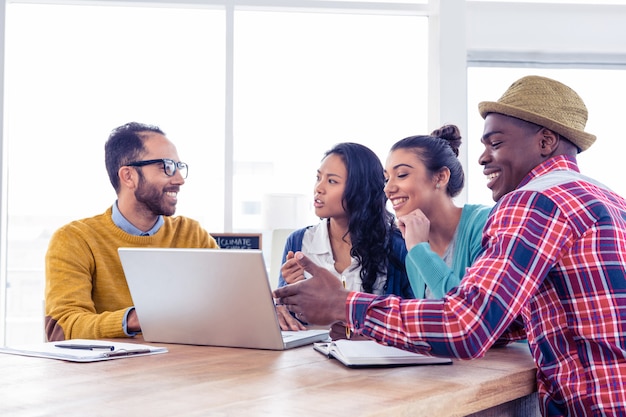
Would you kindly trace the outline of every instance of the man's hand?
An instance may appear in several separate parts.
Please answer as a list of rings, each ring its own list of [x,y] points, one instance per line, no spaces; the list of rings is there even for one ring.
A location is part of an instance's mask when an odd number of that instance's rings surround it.
[[[279,304],[283,304],[287,309],[295,314],[297,318],[311,324],[327,326],[339,321],[345,321],[346,310],[345,305],[349,291],[344,289],[340,281],[329,271],[317,265],[301,253],[297,252],[294,257],[298,264],[312,276],[312,278],[276,289],[273,293]]]
[[[141,329],[139,321],[137,315],[136,311],[134,308],[128,313],[127,320],[127,330],[132,333],[133,332],[141,332]]]
[[[331,327],[329,335],[332,340],[345,339],[349,338],[351,340],[370,340],[369,337],[358,334],[351,333],[349,337],[346,331],[346,326],[342,323],[334,323]]]

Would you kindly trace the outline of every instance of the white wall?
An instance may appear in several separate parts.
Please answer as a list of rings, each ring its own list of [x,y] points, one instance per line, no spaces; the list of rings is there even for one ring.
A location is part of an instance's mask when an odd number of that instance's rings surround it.
[[[626,6],[614,5],[548,4],[476,2],[467,2],[466,34],[469,64],[483,64],[496,61],[559,63],[563,65],[586,64],[613,64],[626,65]]]

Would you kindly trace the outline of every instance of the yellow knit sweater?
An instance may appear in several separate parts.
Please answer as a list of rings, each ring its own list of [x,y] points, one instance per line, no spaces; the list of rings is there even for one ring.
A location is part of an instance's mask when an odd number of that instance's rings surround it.
[[[194,220],[180,216],[176,217],[164,217],[164,224],[154,236],[132,236],[115,225],[112,219],[112,211],[110,207],[105,213],[91,218],[74,221],[57,230],[51,238],[46,256],[45,319],[47,340],[60,340],[76,338],[98,339],[105,338],[127,337],[122,326],[123,318],[127,309],[133,304],[117,251],[118,247],[161,247],[218,248],[216,241]]]

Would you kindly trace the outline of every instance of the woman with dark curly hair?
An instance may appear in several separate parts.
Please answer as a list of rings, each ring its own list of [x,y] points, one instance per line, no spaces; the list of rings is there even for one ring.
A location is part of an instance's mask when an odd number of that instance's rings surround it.
[[[395,225],[393,214],[387,210],[384,189],[384,171],[379,158],[367,146],[347,142],[338,144],[325,153],[318,170],[314,190],[314,204],[315,214],[322,219],[321,223],[294,231],[287,239],[283,256],[283,264],[279,278],[279,287],[306,279],[306,274],[293,259],[294,252],[300,251],[335,274],[348,289],[381,295],[393,294],[408,298],[414,298],[407,276],[405,266],[406,246],[399,230]],[[303,324],[278,306],[279,317],[283,330],[298,330],[304,328]]]

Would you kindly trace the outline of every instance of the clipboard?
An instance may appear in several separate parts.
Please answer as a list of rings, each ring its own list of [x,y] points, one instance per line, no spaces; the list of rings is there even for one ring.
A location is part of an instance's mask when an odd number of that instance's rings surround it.
[[[55,342],[46,342],[22,345],[18,345],[11,347],[0,347],[0,353],[46,358],[75,362],[92,362],[165,353],[168,352],[167,348],[141,344],[115,342],[81,339],[72,339],[68,340]]]

